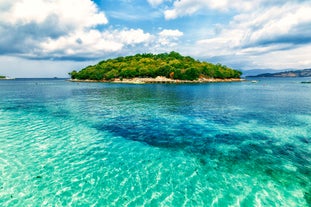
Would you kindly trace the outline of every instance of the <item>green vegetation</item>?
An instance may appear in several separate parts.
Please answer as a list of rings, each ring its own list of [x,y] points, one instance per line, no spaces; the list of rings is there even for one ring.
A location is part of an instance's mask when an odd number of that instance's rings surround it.
[[[5,79],[7,77],[5,76],[0,75],[0,79]]]
[[[85,79],[94,80],[111,80],[115,78],[119,78],[150,77],[164,76],[171,79],[188,80],[196,80],[199,78],[219,78],[223,79],[230,78],[239,78],[242,74],[241,72],[220,64],[214,64],[206,62],[201,62],[188,56],[183,56],[176,52],[172,51],[173,52],[154,55],[155,54],[137,54],[133,56],[120,57],[113,59],[104,60],[95,65],[87,67],[78,72],[73,70],[70,74],[72,79],[87,80]]]

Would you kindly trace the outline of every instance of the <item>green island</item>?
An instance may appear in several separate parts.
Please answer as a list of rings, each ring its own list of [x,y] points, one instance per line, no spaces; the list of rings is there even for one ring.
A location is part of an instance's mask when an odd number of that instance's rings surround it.
[[[97,81],[126,82],[144,82],[142,83],[153,82],[208,82],[231,81],[239,81],[242,74],[242,72],[230,68],[224,65],[198,61],[189,56],[183,56],[176,52],[173,51],[169,53],[155,54],[137,54],[133,56],[120,57],[113,59],[104,60],[95,65],[88,66],[80,71],[73,71],[69,73],[72,81]]]
[[[7,76],[0,75],[0,80],[14,80],[16,78],[11,78]]]

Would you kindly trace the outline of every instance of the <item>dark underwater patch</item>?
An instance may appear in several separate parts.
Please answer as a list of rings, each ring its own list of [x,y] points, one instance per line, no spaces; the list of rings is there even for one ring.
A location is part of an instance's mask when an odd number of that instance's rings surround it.
[[[229,133],[220,133],[212,129],[205,128],[197,125],[192,125],[189,123],[169,123],[162,119],[148,119],[137,121],[131,121],[131,117],[120,117],[112,121],[95,126],[95,128],[101,131],[106,131],[113,134],[115,136],[119,136],[125,139],[145,143],[151,146],[164,148],[181,149],[194,154],[214,154],[219,144],[222,144],[234,146],[241,146],[244,141],[249,139],[257,141],[259,140],[267,142],[268,138],[258,134],[252,134],[248,136],[243,136],[243,134],[237,133],[227,134]],[[250,144],[249,146],[243,147],[242,152],[235,152],[229,156],[235,157],[236,156],[241,157],[240,154],[247,154],[250,152],[262,153],[264,149],[257,144]]]

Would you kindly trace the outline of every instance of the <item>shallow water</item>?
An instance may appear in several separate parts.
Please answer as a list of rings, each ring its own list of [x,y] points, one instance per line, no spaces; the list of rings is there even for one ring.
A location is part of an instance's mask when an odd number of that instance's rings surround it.
[[[290,79],[262,79],[256,84],[250,82],[201,84],[149,84],[143,85],[96,83],[73,83],[57,79],[20,79],[0,82],[0,206],[247,206],[311,206],[311,85],[299,83],[306,79],[292,78]]]

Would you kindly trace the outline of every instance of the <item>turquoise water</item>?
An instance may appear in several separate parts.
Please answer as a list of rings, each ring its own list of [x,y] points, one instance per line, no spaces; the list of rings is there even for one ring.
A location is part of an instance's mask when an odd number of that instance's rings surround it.
[[[98,83],[73,83],[57,79],[20,79],[9,81],[0,81],[0,206],[247,206],[311,206],[311,84],[301,84],[302,79],[262,79],[256,84],[250,82],[202,84],[151,84],[141,85]]]

